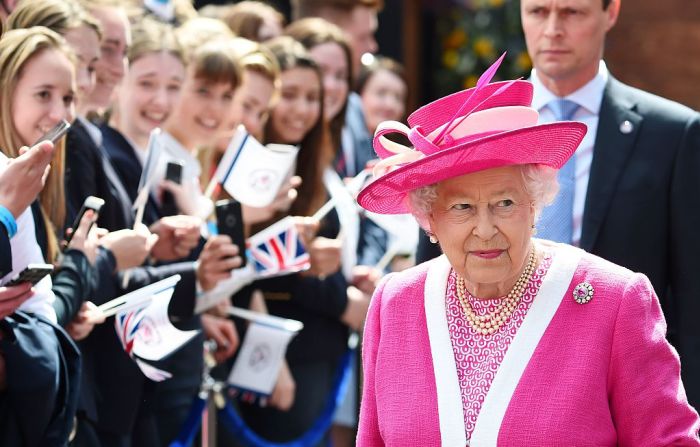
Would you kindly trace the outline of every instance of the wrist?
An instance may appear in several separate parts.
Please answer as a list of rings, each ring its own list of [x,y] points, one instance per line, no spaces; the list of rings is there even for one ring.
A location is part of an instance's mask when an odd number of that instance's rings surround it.
[[[10,211],[10,210],[0,204],[0,222],[5,229],[7,233],[9,238],[11,238],[16,234],[17,230],[17,226],[16,221],[14,215]]]

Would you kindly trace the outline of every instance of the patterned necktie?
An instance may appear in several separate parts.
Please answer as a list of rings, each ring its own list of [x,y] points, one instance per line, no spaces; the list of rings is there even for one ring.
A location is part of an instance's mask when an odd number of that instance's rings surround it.
[[[558,172],[558,178],[560,189],[553,203],[544,208],[537,224],[537,236],[549,240],[571,244],[573,231],[573,207],[575,184],[575,175],[576,155],[574,154]],[[570,121],[579,107],[577,103],[564,99],[558,99],[550,102],[548,106],[554,114],[557,121]]]

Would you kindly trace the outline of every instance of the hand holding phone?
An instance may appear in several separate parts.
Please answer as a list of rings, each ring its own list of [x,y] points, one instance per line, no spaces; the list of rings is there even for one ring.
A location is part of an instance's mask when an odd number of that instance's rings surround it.
[[[216,202],[216,208],[217,226],[219,234],[224,235],[228,235],[231,239],[232,243],[238,247],[240,251],[242,260],[242,266],[246,266],[245,245],[245,235],[241,207],[241,203],[232,199],[230,200],[222,200]]]
[[[62,120],[44,135],[37,140],[34,144],[35,146],[43,141],[50,141],[55,144],[59,139],[65,135],[71,126],[69,122],[65,120]]]
[[[165,180],[169,180],[177,184],[182,184],[182,174],[184,166],[184,162],[177,160],[179,161],[171,161],[167,163],[165,176]],[[161,203],[161,211],[164,216],[170,216],[179,214],[179,210],[174,195],[168,191],[163,191]]]
[[[93,196],[88,196],[85,200],[74,221],[71,227],[71,231],[66,235],[65,239],[66,247],[67,247],[79,226],[83,216],[87,210],[93,210],[97,216],[105,202],[103,199]],[[88,233],[91,227],[87,230],[86,234]]]
[[[28,282],[35,285],[48,274],[52,273],[54,267],[50,264],[30,264],[9,282],[4,286],[14,286],[23,283]]]

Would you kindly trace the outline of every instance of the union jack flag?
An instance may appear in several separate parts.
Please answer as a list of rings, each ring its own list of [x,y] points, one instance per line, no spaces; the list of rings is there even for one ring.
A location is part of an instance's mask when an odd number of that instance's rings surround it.
[[[252,263],[256,272],[260,276],[268,276],[279,275],[297,272],[308,269],[310,265],[310,259],[301,242],[297,231],[291,218],[285,218],[250,238],[247,245],[247,256]]]
[[[115,327],[117,335],[126,353],[131,357],[135,338],[148,305],[148,304],[140,308],[130,311],[124,313],[120,313],[115,316]]]

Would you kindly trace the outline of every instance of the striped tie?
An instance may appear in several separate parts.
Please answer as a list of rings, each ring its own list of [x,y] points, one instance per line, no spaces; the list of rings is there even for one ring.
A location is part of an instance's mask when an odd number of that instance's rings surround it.
[[[573,223],[573,207],[575,184],[575,175],[576,155],[574,154],[558,172],[558,178],[560,189],[553,203],[544,208],[537,224],[537,235],[542,238],[558,242],[572,243]],[[579,107],[578,103],[565,99],[558,99],[551,102],[547,105],[554,114],[557,121],[570,121]]]

